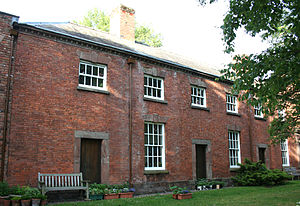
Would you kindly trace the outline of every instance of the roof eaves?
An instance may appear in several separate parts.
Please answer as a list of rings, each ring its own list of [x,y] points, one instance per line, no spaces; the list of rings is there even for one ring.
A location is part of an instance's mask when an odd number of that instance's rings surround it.
[[[20,17],[15,15],[4,12],[0,11],[0,14],[6,15],[17,18],[21,18]]]
[[[83,41],[89,43],[94,44],[107,48],[124,53],[134,56],[139,57],[143,57],[169,66],[178,68],[186,70],[190,72],[196,73],[201,75],[204,76],[212,78],[219,78],[220,76],[206,72],[203,72],[184,65],[171,61],[164,59],[163,59],[146,54],[142,52],[137,51],[133,51],[126,49],[107,44],[87,39],[76,36],[69,34],[57,31],[28,24],[24,23],[18,23],[14,25],[17,26],[25,27],[38,30],[52,33],[60,35],[71,38],[75,40]],[[232,80],[220,80],[226,83],[232,84]]]

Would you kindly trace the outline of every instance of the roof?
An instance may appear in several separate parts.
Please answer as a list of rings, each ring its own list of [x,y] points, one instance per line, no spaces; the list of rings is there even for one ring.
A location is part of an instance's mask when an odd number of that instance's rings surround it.
[[[22,25],[28,25],[34,27],[38,29],[49,31],[73,37],[79,38],[82,40],[90,41],[112,47],[116,49],[125,50],[129,52],[132,52],[138,55],[143,56],[151,57],[157,60],[161,61],[178,66],[184,67],[193,70],[217,77],[220,77],[220,72],[216,68],[208,66],[198,62],[198,61],[160,48],[151,47],[137,43],[132,42],[102,31],[79,25],[74,23],[66,22],[51,23],[45,22],[29,22]]]

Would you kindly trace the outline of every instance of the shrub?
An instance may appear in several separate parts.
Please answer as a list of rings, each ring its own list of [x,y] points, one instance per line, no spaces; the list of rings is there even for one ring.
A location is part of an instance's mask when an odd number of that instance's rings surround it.
[[[15,195],[24,195],[25,191],[24,188],[23,188],[18,185],[16,186],[12,186],[10,189],[9,193]]]
[[[10,190],[9,186],[7,182],[0,182],[0,196],[5,196],[9,195]]]
[[[265,185],[267,186],[285,184],[283,183],[291,177],[284,172],[276,169],[275,170],[271,170],[267,169],[265,165],[261,162],[253,162],[248,159],[245,159],[244,164],[239,164],[240,168],[237,172],[239,173],[234,177],[232,179],[235,184],[235,185],[246,186],[258,186]]]

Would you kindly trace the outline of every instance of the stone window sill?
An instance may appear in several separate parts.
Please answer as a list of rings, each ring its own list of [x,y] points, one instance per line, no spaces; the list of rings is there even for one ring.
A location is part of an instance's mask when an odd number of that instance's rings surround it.
[[[265,118],[261,117],[254,117],[256,120],[267,121]]]
[[[168,102],[164,100],[154,99],[146,97],[144,97],[142,98],[146,101],[150,101],[164,104],[168,104]]]
[[[210,109],[206,107],[197,106],[195,105],[191,105],[191,108],[194,109],[204,110],[205,111],[210,112]]]
[[[228,114],[226,115],[229,115],[241,117],[241,114],[232,112],[227,112],[229,111],[225,112]]]
[[[241,167],[236,167],[234,168],[230,168],[230,172],[235,172],[239,170],[240,168]]]
[[[93,92],[105,94],[109,95],[111,93],[109,91],[96,89],[83,87],[81,86],[77,86],[77,90],[80,90]]]
[[[144,173],[144,175],[150,175],[165,174],[169,174],[169,171],[165,170],[145,170]]]

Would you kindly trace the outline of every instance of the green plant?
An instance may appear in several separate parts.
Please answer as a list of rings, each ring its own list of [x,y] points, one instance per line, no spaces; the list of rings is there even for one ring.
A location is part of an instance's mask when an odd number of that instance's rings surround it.
[[[21,200],[21,196],[14,196],[9,199],[13,200]]]
[[[39,194],[37,198],[37,199],[46,200],[47,199],[47,195]]]
[[[5,196],[9,195],[10,191],[10,190],[9,186],[7,182],[0,182],[0,196]]]
[[[25,194],[21,196],[21,200],[28,200],[32,198],[29,194]]]
[[[39,198],[37,197],[41,194],[39,190],[37,188],[27,187],[29,186],[23,188],[24,190],[24,195],[26,196],[30,196],[32,198]]]
[[[25,192],[24,188],[23,188],[18,185],[16,186],[12,186],[10,189],[9,193],[13,195],[23,195]]]
[[[174,194],[183,194],[190,193],[189,189],[188,191],[186,187],[182,188],[177,186],[171,186],[169,187],[170,189],[173,193]]]
[[[267,169],[265,165],[263,163],[259,162],[253,162],[247,159],[245,159],[244,164],[239,164],[240,168],[237,172],[239,173],[234,177],[232,179],[236,185],[245,186],[256,186],[265,185],[267,186],[285,184],[283,183],[291,177],[284,172],[276,169],[272,170]]]

